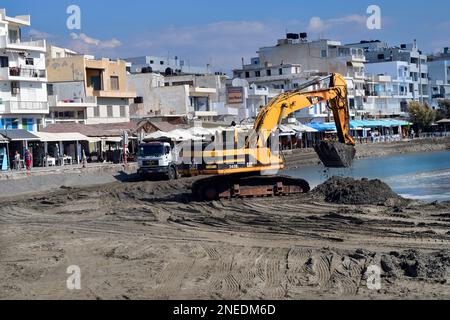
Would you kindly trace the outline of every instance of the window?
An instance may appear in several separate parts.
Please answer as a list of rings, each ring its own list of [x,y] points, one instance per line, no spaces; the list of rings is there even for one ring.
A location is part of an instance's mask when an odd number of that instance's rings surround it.
[[[59,52],[56,53],[56,58],[61,58],[61,53]]]
[[[30,119],[22,118],[22,129],[29,131],[33,131],[33,119]]]
[[[150,60],[150,64],[154,64],[154,60]]]
[[[19,82],[13,82],[15,81],[11,82],[11,94],[14,95],[18,95],[20,92],[20,87]]]
[[[0,57],[0,67],[2,68],[9,67],[9,61],[8,57],[2,57],[4,56]]]
[[[20,29],[18,30],[13,30],[11,29],[8,31],[9,35],[9,42],[12,43],[18,43],[20,39]]]
[[[110,78],[111,84],[111,90],[113,90],[118,91],[119,89],[119,77],[115,76],[111,76]]]
[[[32,58],[26,58],[26,65],[32,65],[30,66],[34,65],[34,59]]]
[[[281,68],[279,68],[279,75],[283,75],[283,69]]]
[[[93,108],[94,113],[94,117],[100,117],[100,112],[99,108],[101,107],[97,106]]]
[[[90,87],[91,87],[96,91],[100,91],[102,88],[101,81],[101,77],[99,76],[94,76],[90,77]]]
[[[255,77],[260,77],[261,75],[260,71],[255,71]]]
[[[113,117],[113,107],[111,106],[107,106],[107,117]]]
[[[54,94],[54,88],[53,84],[47,84],[47,92],[48,96],[53,96]]]
[[[160,61],[160,65],[164,65],[164,61]]]
[[[327,58],[327,50],[321,50],[321,57],[323,58]]]
[[[19,121],[17,118],[8,118],[6,119],[5,120],[5,128],[8,129],[18,129]]]
[[[125,116],[126,118],[126,110],[125,106],[120,106],[120,117],[124,118]]]
[[[266,74],[267,76],[271,76],[272,74],[270,69],[268,69],[267,71],[266,69]]]
[[[250,72],[246,71],[248,72],[245,72],[245,78],[250,78]]]

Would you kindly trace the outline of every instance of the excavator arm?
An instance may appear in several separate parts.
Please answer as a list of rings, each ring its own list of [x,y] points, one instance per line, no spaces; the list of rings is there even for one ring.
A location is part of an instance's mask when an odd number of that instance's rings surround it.
[[[348,105],[347,86],[345,79],[339,74],[335,73],[327,77],[316,79],[305,84],[299,89],[282,94],[273,99],[266,107],[262,109],[257,118],[255,123],[254,134],[248,141],[248,148],[252,144],[260,148],[264,146],[272,133],[281,123],[284,118],[293,113],[300,110],[305,109],[322,102],[326,101],[333,114],[339,143],[322,141],[315,146],[315,150],[319,157],[326,167],[350,167],[356,152],[354,147],[356,143],[350,133],[350,117]],[[329,79],[329,88],[313,91],[303,92],[304,89],[321,83]]]
[[[330,83],[329,88],[315,91],[304,92],[300,89],[282,94],[276,97],[265,107],[261,111],[256,119],[254,131],[259,134],[258,146],[261,147],[270,136],[273,131],[281,124],[281,121],[289,115],[300,110],[308,108],[322,102],[328,102],[330,108],[333,113],[338,135],[339,142],[345,144],[354,146],[355,142],[349,133],[349,111],[347,99],[347,85],[345,79],[339,74],[336,73],[324,78],[314,80],[302,86],[302,88],[309,87],[329,79]]]

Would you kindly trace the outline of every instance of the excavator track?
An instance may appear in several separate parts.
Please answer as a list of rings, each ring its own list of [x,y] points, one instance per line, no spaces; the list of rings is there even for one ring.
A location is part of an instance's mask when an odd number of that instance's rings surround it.
[[[307,181],[286,176],[266,176],[258,175],[254,176],[228,175],[222,176],[218,175],[201,179],[195,182],[192,186],[192,193],[195,199],[199,201],[211,201],[221,199],[241,198],[252,197],[264,197],[283,196],[306,193],[310,192],[310,186]]]

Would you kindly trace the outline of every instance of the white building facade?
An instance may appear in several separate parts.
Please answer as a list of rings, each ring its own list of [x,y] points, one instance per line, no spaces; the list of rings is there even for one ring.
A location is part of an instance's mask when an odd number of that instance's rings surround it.
[[[437,108],[439,107],[439,102],[444,99],[450,99],[450,52],[449,48],[444,48],[444,51],[438,55],[430,56],[428,61],[429,79],[430,83],[429,88],[429,102],[432,107]]]
[[[191,65],[189,60],[184,60],[177,57],[172,58],[168,56],[164,57],[160,56],[142,56],[140,57],[128,58],[124,60],[131,63],[128,71],[131,73],[161,73],[166,75],[183,74],[198,74],[196,75],[206,74],[210,73],[209,67],[193,66]]]
[[[31,131],[37,131],[44,124],[45,116],[49,113],[49,109],[47,101],[47,80],[45,56],[46,50],[46,44],[45,40],[32,41],[23,41],[22,36],[22,28],[31,26],[30,16],[7,17],[5,9],[0,9],[0,129],[23,129]]]
[[[350,45],[364,49],[367,62],[365,65],[366,74],[364,107],[361,113],[367,116],[394,117],[402,117],[407,116],[408,108],[408,102],[413,101],[428,102],[429,98],[429,87],[427,57],[419,50],[416,41],[412,44],[402,44],[398,47],[389,47],[386,42],[376,41],[362,41],[358,43]]]
[[[364,100],[364,90],[365,70],[364,66],[365,58],[363,49],[349,46],[343,46],[340,42],[328,40],[308,41],[306,34],[290,34],[286,35],[286,39],[280,39],[276,46],[260,48],[258,52],[258,57],[251,59],[251,64],[244,65],[242,69],[234,70],[234,77],[247,80],[250,86],[254,85],[259,89],[263,88],[284,91],[296,89],[304,83],[318,77],[325,76],[331,73],[340,73],[346,78],[349,90],[349,101],[353,116],[357,108],[362,108]],[[304,122],[319,122],[328,121],[331,115],[324,102],[310,108],[302,110],[295,115]]]
[[[193,119],[212,121],[220,117],[232,116],[236,114],[233,108],[227,108],[225,101],[226,83],[227,77],[222,75],[193,75],[171,76],[164,76],[158,73],[136,73],[127,75],[128,86],[133,90],[137,92],[137,97],[134,102],[130,107],[130,114],[131,118],[138,119],[161,116],[168,117],[186,117]]]

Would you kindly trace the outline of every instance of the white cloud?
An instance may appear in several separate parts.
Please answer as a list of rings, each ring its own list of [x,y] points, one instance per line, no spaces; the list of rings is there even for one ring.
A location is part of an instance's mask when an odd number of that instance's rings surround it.
[[[348,24],[354,25],[361,26],[365,27],[367,19],[367,16],[357,15],[349,15],[343,17],[324,20],[319,17],[312,17],[309,22],[308,29],[309,32],[321,32],[333,29],[334,28]]]
[[[90,37],[84,33],[77,34],[75,33],[71,33],[70,35],[72,39],[72,40],[79,41],[83,44],[103,49],[109,49],[116,48],[122,45],[122,43],[118,40],[114,38],[113,39],[104,41]]]
[[[223,21],[204,25],[177,27],[173,27],[157,30],[147,30],[139,34],[135,38],[128,40],[129,44],[122,47],[125,52],[121,52],[122,57],[128,57],[132,54],[136,55],[159,55],[166,56],[169,50],[171,56],[177,55],[181,59],[188,61],[192,65],[198,65],[202,66],[209,64],[219,68],[227,68],[240,65],[241,57],[248,59],[255,56],[258,48],[265,45],[271,45],[279,38],[283,36],[286,25],[276,22],[265,23],[257,21]]]
[[[34,29],[30,29],[27,34],[28,34],[29,37],[36,39],[49,39],[54,37],[54,35],[49,34],[49,33]]]

